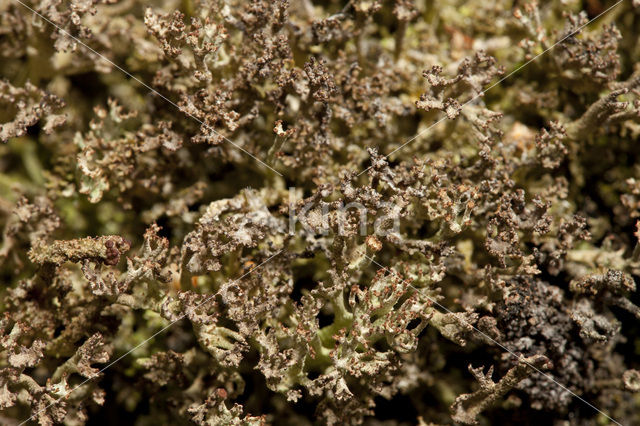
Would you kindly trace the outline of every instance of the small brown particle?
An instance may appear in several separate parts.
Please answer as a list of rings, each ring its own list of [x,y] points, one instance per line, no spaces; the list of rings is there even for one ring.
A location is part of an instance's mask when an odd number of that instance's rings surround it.
[[[376,252],[380,251],[382,248],[382,244],[376,236],[372,235],[366,237],[366,243],[368,248],[373,251]]]

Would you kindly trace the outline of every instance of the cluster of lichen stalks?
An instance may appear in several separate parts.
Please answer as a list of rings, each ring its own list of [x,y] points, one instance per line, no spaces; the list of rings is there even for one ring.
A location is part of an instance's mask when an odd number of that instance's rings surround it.
[[[476,424],[640,424],[640,298],[634,280],[640,276],[640,91],[639,2],[626,0],[578,32],[588,21],[615,3],[606,0],[502,1],[363,0],[335,1],[147,0],[5,0],[0,5],[0,424],[17,424],[27,419],[43,425],[106,422],[117,424]],[[501,77],[525,64],[518,73],[492,87]],[[343,208],[358,205],[368,214]]]

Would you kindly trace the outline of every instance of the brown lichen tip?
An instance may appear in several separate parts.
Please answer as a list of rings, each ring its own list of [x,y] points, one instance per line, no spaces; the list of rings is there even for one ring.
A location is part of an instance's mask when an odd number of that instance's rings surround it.
[[[29,258],[33,263],[40,264],[54,264],[59,265],[65,262],[72,262],[76,263],[85,260],[91,260],[113,266],[118,263],[122,254],[130,249],[130,242],[124,238],[116,235],[109,236],[89,237],[80,239],[66,240],[59,240],[48,244],[41,242],[35,243],[29,252]]]
[[[538,354],[527,358],[520,358],[518,364],[511,368],[502,379],[495,383],[492,378],[493,372],[493,365],[486,374],[483,371],[484,367],[474,368],[469,364],[469,369],[479,383],[480,388],[472,393],[458,396],[451,408],[453,420],[460,423],[471,425],[478,424],[477,416],[489,406],[500,399],[520,382],[531,375],[536,370],[550,368],[552,365],[549,359],[543,355]]]
[[[376,252],[380,251],[382,248],[382,244],[378,238],[374,235],[370,235],[366,237],[365,241],[367,245],[367,246],[371,251]]]

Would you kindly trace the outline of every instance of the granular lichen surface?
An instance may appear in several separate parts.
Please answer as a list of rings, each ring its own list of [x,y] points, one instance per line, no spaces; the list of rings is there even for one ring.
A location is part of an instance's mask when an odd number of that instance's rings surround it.
[[[2,0],[0,12],[0,423],[10,425],[437,425],[640,425],[640,176],[640,0],[466,0]]]

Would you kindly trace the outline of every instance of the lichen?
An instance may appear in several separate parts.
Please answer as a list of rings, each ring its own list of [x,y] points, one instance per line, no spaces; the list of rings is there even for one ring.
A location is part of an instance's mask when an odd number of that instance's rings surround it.
[[[0,10],[0,423],[81,424],[351,424],[640,424],[640,301],[636,279],[640,277],[640,49],[636,41],[640,23],[640,2],[588,1],[272,0],[6,0]]]

